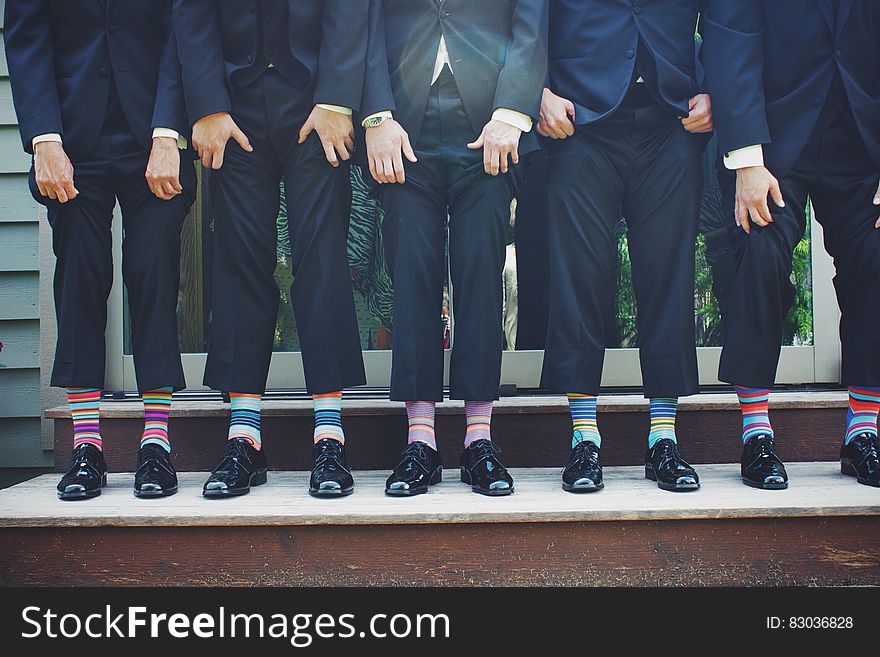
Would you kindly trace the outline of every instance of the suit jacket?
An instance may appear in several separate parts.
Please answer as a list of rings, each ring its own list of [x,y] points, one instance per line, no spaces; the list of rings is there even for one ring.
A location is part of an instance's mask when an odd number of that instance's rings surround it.
[[[148,150],[151,146],[152,127],[172,128],[187,137],[188,129],[176,46],[171,23],[171,1],[150,0],[6,0],[4,33],[8,66],[23,145],[27,152],[32,153],[32,138],[43,133],[60,133],[67,153],[74,159],[87,156],[93,148],[106,118],[111,78],[115,81],[121,106],[132,133]]]
[[[838,76],[856,124],[871,156],[880,169],[880,0],[782,0],[711,0],[703,22],[705,63],[713,104],[714,118],[722,153],[755,144],[764,144],[765,164],[777,175],[784,175],[796,162],[813,131]]]
[[[600,120],[612,114],[620,105],[634,80],[641,73],[655,98],[680,116],[688,115],[688,100],[700,92],[695,67],[694,35],[699,15],[706,0],[550,0],[549,87],[555,93],[573,102],[576,108],[576,123],[582,125]],[[642,70],[636,71],[637,60]]]
[[[174,21],[182,64],[185,91],[190,117],[193,122],[212,113],[232,111],[228,85],[232,84],[237,72],[247,68],[256,60],[258,43],[258,21],[254,3],[241,0],[174,0]],[[286,0],[288,4],[289,42],[283,46],[289,48],[292,58],[302,68],[298,71],[282,71],[288,79],[301,80],[301,85],[313,95],[314,103],[339,105],[355,110],[359,108],[362,94],[367,36],[368,0]]]
[[[476,138],[497,108],[511,109],[538,119],[546,68],[547,0],[371,0],[370,21],[370,37],[367,56],[367,71],[362,112],[365,116],[379,111],[390,110],[408,133],[413,144],[417,141],[425,111],[441,34],[445,39],[458,90]],[[525,133],[525,151],[537,146],[532,133]]]

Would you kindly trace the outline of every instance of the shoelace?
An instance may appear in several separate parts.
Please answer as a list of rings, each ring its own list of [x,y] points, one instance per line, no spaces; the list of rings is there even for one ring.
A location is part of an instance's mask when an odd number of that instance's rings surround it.
[[[572,461],[573,463],[583,461],[593,461],[596,455],[594,451],[588,447],[592,444],[588,441],[580,441],[575,447],[575,453]]]
[[[244,445],[235,440],[229,440],[224,450],[223,459],[214,471],[226,470],[229,463],[244,466],[241,461],[250,461],[250,457],[245,449]]]
[[[477,445],[475,446],[476,457],[473,461],[472,466],[473,467],[480,463],[494,458],[501,450],[495,443],[489,440],[482,439],[473,444]]]
[[[319,453],[315,459],[315,466],[317,467],[325,465],[329,460],[333,460],[339,462],[341,455],[341,444],[332,439],[324,439],[328,442],[322,440],[319,444]]]

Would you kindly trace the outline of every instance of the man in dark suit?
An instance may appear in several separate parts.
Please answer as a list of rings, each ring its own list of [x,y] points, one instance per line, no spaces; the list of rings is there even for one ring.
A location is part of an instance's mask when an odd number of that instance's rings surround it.
[[[841,457],[842,471],[866,485],[880,486],[880,469],[877,418],[880,403],[880,251],[880,86],[880,3],[876,0],[853,1],[742,0],[710,2],[705,19],[705,60],[710,88],[716,103],[718,132],[726,172],[722,183],[737,259],[719,379],[735,384],[743,407],[743,483],[760,488],[785,488],[788,478],[774,447],[774,435],[767,411],[767,399],[775,378],[780,351],[783,320],[795,297],[791,281],[792,253],[805,231],[808,198],[824,231],[825,246],[834,259],[836,274],[834,281],[841,312],[842,380],[850,389],[850,411]]]
[[[602,373],[608,309],[612,307],[617,239],[616,227],[621,216],[626,217],[638,316],[638,337],[645,396],[651,399],[651,420],[645,474],[665,490],[685,491],[699,488],[697,473],[680,457],[675,432],[677,397],[698,391],[693,302],[695,242],[702,184],[700,158],[706,139],[701,134],[712,130],[710,101],[700,90],[696,69],[694,33],[703,0],[550,0],[549,85],[544,94],[538,131],[549,138],[550,311],[542,386],[569,394],[573,423],[572,454],[563,474],[563,489],[573,492],[597,491],[603,487],[599,458],[601,439],[596,422],[596,401]]]
[[[178,344],[176,309],[179,282],[180,228],[197,191],[192,155],[178,149],[178,141],[188,136],[175,39],[172,31],[170,2],[121,2],[114,0],[7,0],[5,22],[6,55],[24,149],[34,157],[29,180],[34,198],[47,208],[57,260],[54,285],[58,330],[52,385],[67,388],[73,418],[74,448],[71,466],[57,487],[61,499],[81,499],[97,496],[106,482],[106,466],[102,451],[98,405],[104,383],[106,304],[113,281],[111,224],[115,203],[119,201],[125,234],[123,246],[123,276],[128,292],[137,383],[145,402],[146,418],[135,481],[135,495],[143,497],[172,495],[177,489],[167,430],[172,390],[185,388]]]
[[[461,477],[477,493],[502,496],[513,492],[513,479],[500,463],[490,432],[492,401],[498,398],[502,347],[502,276],[509,209],[517,188],[519,158],[537,147],[531,125],[537,118],[545,71],[546,0],[500,0],[488,3],[466,0],[371,0],[367,75],[363,106],[368,162],[385,215],[386,253],[394,285],[391,399],[406,402],[409,425],[408,444],[401,462],[386,482],[388,495],[415,495],[440,480],[441,465],[434,434],[435,402],[443,399],[443,327],[440,316],[446,267],[445,252],[448,219],[450,277],[454,332],[450,372],[450,398],[465,400],[467,425]]]
[[[288,211],[294,276],[291,294],[301,345],[307,387],[315,402],[314,463],[309,492],[322,497],[351,494],[354,482],[347,468],[340,408],[342,388],[366,383],[346,251],[346,235],[350,201],[348,162],[353,145],[352,112],[359,109],[364,80],[368,5],[366,0],[220,0],[174,0],[174,18],[193,139],[204,166],[213,169],[209,185],[215,216],[211,336],[204,383],[229,393],[233,407],[224,458],[204,486],[204,495],[218,497],[243,494],[267,479],[260,427],[260,398],[266,386],[280,295],[273,273],[276,266],[276,220],[279,209],[279,185],[284,180]]]

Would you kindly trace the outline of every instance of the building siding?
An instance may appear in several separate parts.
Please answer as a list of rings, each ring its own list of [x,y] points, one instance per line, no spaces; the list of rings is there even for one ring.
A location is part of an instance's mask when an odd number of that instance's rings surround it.
[[[3,455],[0,468],[19,467],[44,467],[52,465],[52,452],[43,448],[41,422],[40,273],[40,213],[28,190],[27,177],[31,159],[22,151],[12,100],[1,30],[0,31],[0,339],[4,344],[0,359],[4,367],[0,368],[0,451]],[[0,16],[5,3],[0,0]]]

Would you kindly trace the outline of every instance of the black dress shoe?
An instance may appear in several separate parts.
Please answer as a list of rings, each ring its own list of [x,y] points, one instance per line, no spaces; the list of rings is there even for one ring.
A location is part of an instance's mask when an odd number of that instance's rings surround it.
[[[580,441],[572,449],[569,461],[562,473],[562,484],[563,490],[575,493],[600,491],[604,486],[602,468],[599,462],[600,449],[595,443],[588,441]]]
[[[857,478],[858,483],[874,487],[880,487],[880,441],[877,435],[865,432],[861,434],[842,446],[840,454],[841,464],[841,473]]]
[[[347,467],[345,448],[343,443],[332,438],[326,438],[315,443],[313,450],[314,465],[311,474],[309,486],[309,494],[318,497],[336,497],[348,495],[353,492],[354,482],[351,474]]]
[[[243,495],[250,492],[250,487],[265,484],[267,480],[267,463],[264,451],[254,449],[248,441],[242,438],[234,438],[226,442],[223,458],[204,485],[203,496],[211,498]]]
[[[439,484],[442,479],[442,464],[439,452],[422,441],[416,441],[407,445],[402,454],[402,459],[386,481],[385,493],[394,496],[413,496],[427,492],[430,485]]]
[[[743,446],[741,458],[741,477],[744,484],[751,487],[769,490],[779,490],[788,488],[788,479],[784,464],[775,451],[773,436],[768,434],[759,434],[751,437]]]
[[[509,495],[514,492],[513,479],[497,458],[500,448],[492,441],[485,439],[481,439],[473,442],[463,451],[461,459],[461,482],[471,485],[473,491],[484,495],[495,496]]]
[[[153,444],[148,444],[138,449],[138,466],[135,474],[134,489],[134,496],[142,498],[164,497],[172,495],[178,492],[178,482],[176,472],[171,462],[170,453],[159,445]]]
[[[700,488],[698,475],[692,467],[683,459],[675,442],[670,439],[661,439],[653,447],[648,449],[646,454],[645,477],[657,482],[659,488],[663,490],[678,492],[694,491]]]
[[[107,468],[102,450],[89,443],[84,443],[73,450],[70,467],[62,477],[57,487],[58,498],[62,500],[77,500],[95,497],[101,494],[101,488],[107,484]]]

